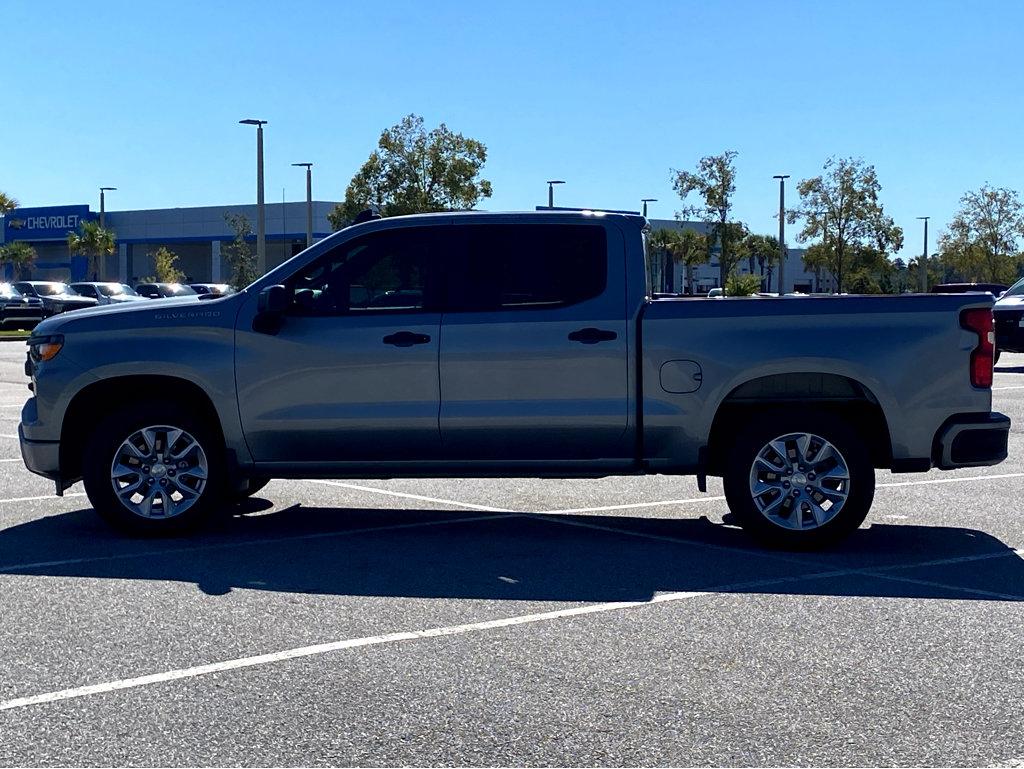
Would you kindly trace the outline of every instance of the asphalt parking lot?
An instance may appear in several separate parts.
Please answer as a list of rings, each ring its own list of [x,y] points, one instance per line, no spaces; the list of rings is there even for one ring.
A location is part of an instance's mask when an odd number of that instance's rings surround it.
[[[760,551],[726,522],[720,483],[700,495],[693,479],[310,481],[276,481],[214,530],[190,539],[147,541],[117,535],[98,521],[78,485],[57,499],[50,483],[23,469],[15,436],[20,406],[28,394],[21,370],[24,345],[0,341],[0,765],[538,765],[1024,765],[1024,355],[1004,355],[995,377],[995,407],[1014,418],[1009,460],[998,467],[918,475],[882,474],[869,523],[841,548],[823,554]]]

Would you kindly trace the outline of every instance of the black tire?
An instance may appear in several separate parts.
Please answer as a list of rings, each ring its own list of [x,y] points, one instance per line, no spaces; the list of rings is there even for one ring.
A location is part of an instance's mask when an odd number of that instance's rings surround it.
[[[246,480],[244,488],[233,491],[231,496],[235,502],[240,502],[251,497],[260,491],[270,482],[271,478],[261,477],[251,477]]]
[[[142,404],[129,405],[109,415],[97,425],[86,445],[83,461],[83,479],[87,496],[98,514],[116,528],[134,534],[151,536],[174,535],[189,532],[213,518],[223,503],[226,473],[223,442],[216,430],[205,425],[188,410],[173,404]],[[204,453],[207,464],[207,480],[200,493],[188,509],[166,518],[146,517],[129,510],[114,491],[111,468],[121,444],[138,431],[152,425],[167,425],[182,429],[191,435]]]
[[[1001,350],[997,349],[994,352],[993,366],[994,365],[998,364],[1000,358],[1001,352]]]
[[[865,519],[872,503],[875,486],[874,468],[865,440],[844,420],[828,412],[794,409],[774,413],[757,419],[738,435],[730,452],[724,476],[725,494],[729,508],[745,531],[758,541],[769,546],[799,550],[817,549],[834,544],[857,529]],[[849,477],[846,500],[838,512],[819,526],[811,522],[814,514],[789,513],[801,516],[800,521],[815,528],[785,528],[783,521],[794,521],[791,517],[781,518],[779,523],[774,522],[758,508],[751,490],[751,474],[755,459],[770,442],[782,436],[801,433],[819,437],[832,444],[844,458]]]

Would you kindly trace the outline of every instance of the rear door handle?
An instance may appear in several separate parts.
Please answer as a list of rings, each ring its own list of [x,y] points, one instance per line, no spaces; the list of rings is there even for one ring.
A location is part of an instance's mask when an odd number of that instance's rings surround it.
[[[595,344],[604,341],[611,341],[617,339],[617,333],[613,331],[590,327],[571,332],[568,336],[568,340],[586,344]]]
[[[416,333],[407,331],[402,331],[383,337],[383,343],[400,347],[409,347],[414,345],[430,343],[431,339],[430,335]]]

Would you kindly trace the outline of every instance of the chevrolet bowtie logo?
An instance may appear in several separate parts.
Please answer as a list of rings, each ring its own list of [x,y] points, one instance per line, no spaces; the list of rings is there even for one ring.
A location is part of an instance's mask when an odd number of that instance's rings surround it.
[[[11,229],[20,229],[24,228],[25,224],[25,220],[12,218],[8,220],[8,227]]]

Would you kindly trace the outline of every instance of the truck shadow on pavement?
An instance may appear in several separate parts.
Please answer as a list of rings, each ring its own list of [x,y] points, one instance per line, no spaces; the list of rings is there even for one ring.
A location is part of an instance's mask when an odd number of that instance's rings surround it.
[[[260,513],[261,500],[253,500],[201,534],[175,539],[137,539],[113,532],[90,509],[58,514],[0,530],[0,574],[189,582],[210,596],[241,589],[337,595],[556,601],[644,601],[662,592],[701,591],[765,594],[893,597],[975,600],[1024,600],[1024,560],[1003,542],[983,532],[961,528],[875,524],[859,531],[839,547],[825,552],[798,553],[764,550],[751,543],[738,529],[701,518],[678,519],[583,515],[510,514],[406,509],[347,509],[298,506]]]

